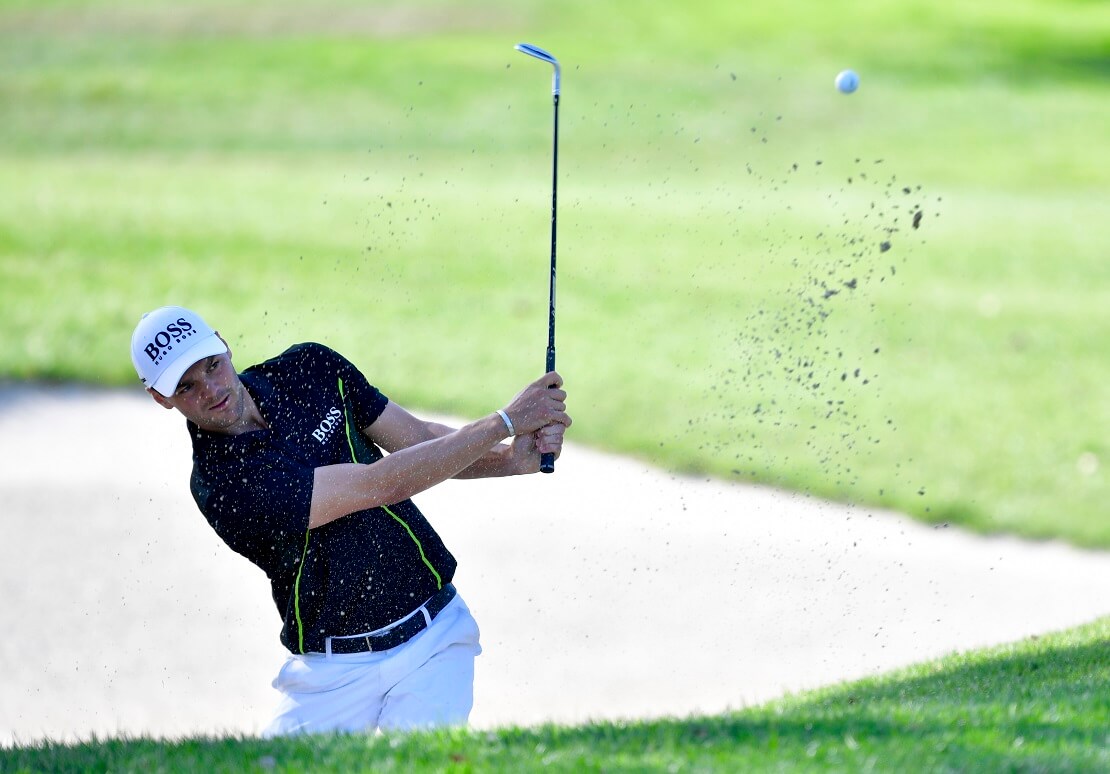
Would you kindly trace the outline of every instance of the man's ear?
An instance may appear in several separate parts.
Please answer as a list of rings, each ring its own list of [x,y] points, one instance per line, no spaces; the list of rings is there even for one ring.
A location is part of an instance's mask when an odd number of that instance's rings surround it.
[[[226,340],[222,336],[218,331],[214,331],[215,335],[222,341],[227,348],[227,355],[230,361],[232,357],[232,350],[230,346]]]
[[[156,402],[164,408],[172,411],[174,408],[165,397],[152,388],[147,388],[147,391]]]

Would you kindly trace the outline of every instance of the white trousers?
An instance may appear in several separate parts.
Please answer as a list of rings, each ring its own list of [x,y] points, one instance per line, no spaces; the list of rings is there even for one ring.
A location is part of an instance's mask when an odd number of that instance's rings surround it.
[[[466,724],[473,704],[474,659],[481,653],[478,625],[458,594],[423,631],[399,647],[376,653],[290,655],[272,683],[283,695],[274,718],[262,734],[268,737],[293,734],[341,731],[405,730]]]

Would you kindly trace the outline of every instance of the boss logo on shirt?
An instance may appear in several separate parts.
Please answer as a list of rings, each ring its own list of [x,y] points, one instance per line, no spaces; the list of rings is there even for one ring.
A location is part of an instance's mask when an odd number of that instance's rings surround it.
[[[318,427],[312,433],[313,437],[322,444],[328,440],[338,426],[343,413],[338,408],[332,407]]]
[[[152,341],[148,342],[143,351],[149,356],[153,364],[157,365],[165,354],[173,349],[174,345],[191,336],[195,333],[193,324],[182,317],[167,325],[165,329],[155,334]]]

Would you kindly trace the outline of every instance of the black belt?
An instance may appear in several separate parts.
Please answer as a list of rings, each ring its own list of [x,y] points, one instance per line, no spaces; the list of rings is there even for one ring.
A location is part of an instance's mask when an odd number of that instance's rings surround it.
[[[411,615],[387,630],[379,633],[349,637],[330,637],[330,653],[345,654],[385,651],[401,645],[425,629],[456,595],[456,588],[451,584],[447,584],[429,599]]]

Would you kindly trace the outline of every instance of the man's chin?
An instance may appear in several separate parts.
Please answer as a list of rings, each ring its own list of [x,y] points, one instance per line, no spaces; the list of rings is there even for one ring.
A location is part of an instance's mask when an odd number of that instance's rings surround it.
[[[208,411],[202,416],[194,417],[192,421],[201,429],[208,432],[221,433],[225,433],[236,424],[236,418],[233,412],[225,410],[226,411]]]
[[[231,432],[242,419],[245,407],[243,396],[232,393],[218,407],[207,412],[203,427],[211,432],[224,433]]]

